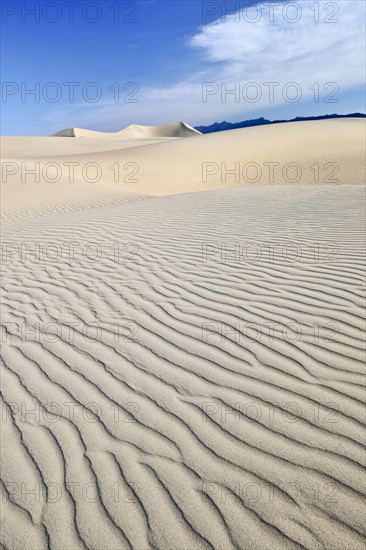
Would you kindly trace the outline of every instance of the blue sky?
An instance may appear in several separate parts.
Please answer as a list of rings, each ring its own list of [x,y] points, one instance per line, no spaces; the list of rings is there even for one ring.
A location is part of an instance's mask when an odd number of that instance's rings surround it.
[[[270,2],[178,0],[100,1],[2,1],[2,96],[1,101],[2,135],[44,135],[69,127],[76,126],[105,131],[116,131],[130,124],[161,124],[180,119],[192,125],[206,124],[221,120],[237,121],[263,116],[271,119],[323,114],[365,111],[364,83],[365,79],[365,3],[361,0],[339,0],[335,2],[308,0]],[[33,88],[35,94],[26,93]]]

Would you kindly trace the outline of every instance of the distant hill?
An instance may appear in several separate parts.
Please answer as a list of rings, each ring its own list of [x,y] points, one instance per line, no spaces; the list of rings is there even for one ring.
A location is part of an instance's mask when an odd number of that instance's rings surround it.
[[[102,132],[79,128],[71,128],[65,129],[51,135],[50,137],[61,137],[84,138],[143,138],[166,137],[175,137],[180,138],[200,135],[200,132],[183,122],[176,122],[158,126],[151,126],[131,125],[121,131],[115,132]]]
[[[225,121],[219,123],[217,122],[209,126],[198,126],[194,128],[204,134],[217,132],[235,129],[249,127],[290,122],[308,121],[341,118],[366,118],[366,115],[361,113],[352,113],[354,114],[342,115],[333,114],[331,115],[326,115],[311,117],[299,117],[289,120],[279,120],[271,121],[262,117],[260,118],[234,123],[232,123]]]

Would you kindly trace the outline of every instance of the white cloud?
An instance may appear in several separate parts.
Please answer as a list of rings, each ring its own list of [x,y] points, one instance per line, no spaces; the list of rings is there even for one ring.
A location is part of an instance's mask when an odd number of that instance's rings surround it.
[[[302,91],[302,98],[296,105],[314,100],[314,91],[309,88],[317,81],[320,85],[320,101],[324,100],[326,93],[330,94],[334,88],[322,89],[328,82],[336,82],[339,86],[339,92],[334,95],[340,102],[330,105],[332,112],[342,112],[342,94],[365,83],[365,3],[361,0],[342,0],[338,2],[303,0],[296,3],[301,7],[301,18],[296,22],[288,22],[296,17],[295,7],[281,5],[276,7],[271,22],[268,3],[260,4],[258,9],[262,9],[262,17],[254,24],[237,15],[232,14],[199,28],[194,36],[188,38],[188,46],[202,53],[201,72],[189,74],[185,80],[163,88],[156,86],[142,88],[138,95],[139,103],[118,105],[110,101],[92,105],[82,113],[78,111],[78,122],[72,122],[70,113],[70,125],[85,125],[96,128],[101,126],[116,125],[116,120],[127,123],[156,124],[179,119],[195,124],[224,119],[240,119],[251,111],[262,112],[272,106],[289,103],[283,96],[283,87],[290,82],[296,82]],[[254,90],[249,90],[243,97],[244,84],[255,81],[262,87],[262,99],[257,102],[251,102],[246,99]],[[202,102],[202,82],[216,82],[219,90],[215,95],[209,96],[206,103]],[[230,88],[239,83],[240,99],[237,103],[233,95],[228,95],[224,103],[220,91],[221,86]],[[277,82],[273,103],[269,101],[269,88],[262,85],[267,82]],[[310,7],[319,5],[319,24],[314,21],[315,13]],[[339,11],[332,16],[333,6],[339,6]],[[323,22],[328,17],[339,22]],[[323,112],[329,111],[329,105],[324,105]],[[253,18],[254,11],[250,11],[247,18]],[[292,98],[294,87],[288,91]]]
[[[270,13],[267,2],[258,6],[262,11],[262,17],[255,23],[249,23],[242,16],[238,22],[238,16],[228,15],[225,22],[220,20],[200,28],[197,34],[190,39],[191,46],[202,50],[209,61],[223,63],[222,74],[236,76],[242,80],[259,79],[265,80],[276,75],[276,80],[282,82],[332,79],[345,85],[350,86],[363,83],[364,78],[365,2],[357,0],[331,2],[324,0],[316,2],[306,0],[301,2],[291,3],[298,6],[300,19],[296,22],[288,22],[296,17],[296,9],[286,4],[277,7],[273,12],[273,22],[270,21]],[[319,23],[314,23],[315,13],[310,6],[319,5]],[[325,18],[339,21],[336,23],[324,23]],[[340,7],[338,13],[331,14],[336,7]]]

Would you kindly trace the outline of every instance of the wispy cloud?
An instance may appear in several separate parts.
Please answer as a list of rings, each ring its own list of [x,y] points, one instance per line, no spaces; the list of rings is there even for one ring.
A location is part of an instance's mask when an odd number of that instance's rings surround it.
[[[219,20],[202,27],[190,40],[190,45],[203,51],[208,61],[224,63],[222,74],[248,79],[264,79],[275,77],[278,81],[287,82],[291,80],[300,81],[332,79],[348,86],[362,83],[364,78],[365,3],[358,0],[350,0],[338,2],[328,2],[324,0],[320,2],[304,1],[296,3],[297,9],[283,11],[286,5],[277,7],[273,12],[271,23],[268,3],[258,5],[262,10],[262,15],[257,22],[251,23],[242,18],[238,22],[238,16],[228,15],[225,21]],[[319,14],[313,10],[317,4],[319,8]],[[315,22],[315,17],[319,17],[319,23]]]
[[[301,89],[301,101],[311,101],[316,92],[312,85],[319,82],[320,91],[325,96],[324,85],[332,81],[339,86],[339,92],[333,95],[340,103],[331,110],[341,111],[342,93],[364,84],[365,78],[365,37],[365,2],[358,0],[331,2],[324,0],[316,2],[305,0],[297,3],[301,8],[301,18],[294,23],[297,13],[290,9],[283,15],[283,5],[274,10],[271,22],[267,3],[258,5],[262,10],[262,17],[254,24],[237,14],[231,14],[199,28],[195,34],[187,39],[187,47],[201,53],[201,71],[189,75],[183,80],[164,87],[155,84],[139,90],[139,103],[118,105],[109,100],[91,106],[82,113],[78,112],[78,125],[100,128],[115,127],[117,119],[123,123],[138,123],[155,124],[177,119],[183,119],[195,124],[215,119],[240,116],[244,113],[286,103],[282,90],[287,83],[296,82]],[[262,88],[262,98],[256,102],[246,101],[242,88],[249,82],[257,82]],[[206,102],[202,101],[203,82],[216,82],[218,87],[214,94],[208,97]],[[231,94],[222,100],[221,87],[233,88],[236,83],[240,85],[240,101]],[[75,105],[72,111],[63,107],[58,114],[70,121],[75,114]],[[262,85],[269,82],[278,82],[273,99],[269,97],[269,88]],[[329,9],[329,5],[339,6],[339,12]],[[54,121],[60,118],[54,110],[52,116]],[[315,5],[319,6],[318,14],[310,7]],[[327,93],[334,92],[334,88],[328,86]],[[319,23],[314,21],[319,14]]]

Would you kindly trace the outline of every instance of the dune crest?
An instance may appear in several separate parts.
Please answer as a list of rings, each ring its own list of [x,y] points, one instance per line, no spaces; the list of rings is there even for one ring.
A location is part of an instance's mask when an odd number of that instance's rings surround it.
[[[79,138],[86,137],[101,137],[110,138],[119,137],[124,138],[165,137],[175,137],[180,138],[201,135],[201,133],[184,122],[176,122],[157,126],[131,125],[118,132],[101,132],[79,128],[68,128],[51,135],[51,137],[75,137]]]

